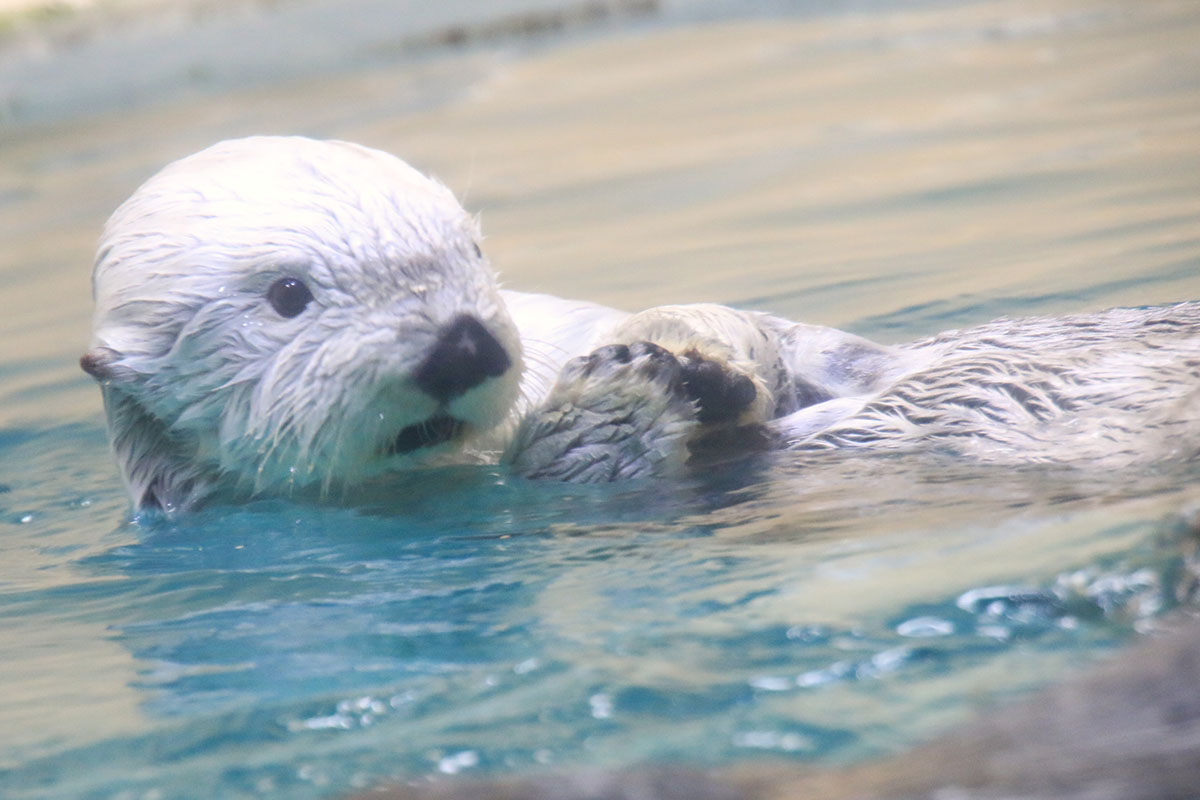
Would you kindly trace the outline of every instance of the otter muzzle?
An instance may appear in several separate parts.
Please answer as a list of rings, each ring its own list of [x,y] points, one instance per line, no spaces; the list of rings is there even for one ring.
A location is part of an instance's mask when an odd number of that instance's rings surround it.
[[[414,374],[415,384],[441,404],[446,404],[492,377],[500,377],[510,368],[512,361],[502,345],[473,315],[459,315],[441,332],[433,349]]]

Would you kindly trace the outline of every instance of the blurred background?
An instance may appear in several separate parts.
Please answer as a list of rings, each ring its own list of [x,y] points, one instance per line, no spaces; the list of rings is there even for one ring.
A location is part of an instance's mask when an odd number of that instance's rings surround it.
[[[271,132],[348,139],[389,151],[443,180],[482,221],[485,249],[509,286],[636,308],[663,303],[717,300],[897,342],[1006,315],[1057,313],[1200,298],[1200,5],[1190,0],[468,0],[101,0],[54,3],[0,0],[0,637],[0,793],[8,797],[328,797],[395,777],[676,760],[719,764],[769,756],[827,765],[899,751],[967,718],[979,701],[1040,686],[1105,653],[1179,604],[1179,509],[1196,502],[1194,474],[1088,476],[982,474],[892,466],[822,478],[780,470],[677,487],[583,491],[515,485],[496,471],[449,475],[373,514],[276,504],[213,512],[162,530],[131,525],[106,447],[98,391],[76,366],[90,330],[90,260],[106,215],[160,166],[224,138]]]

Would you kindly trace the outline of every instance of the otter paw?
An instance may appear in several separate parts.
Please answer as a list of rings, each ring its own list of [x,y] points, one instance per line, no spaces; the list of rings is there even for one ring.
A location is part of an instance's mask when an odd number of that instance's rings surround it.
[[[699,422],[707,424],[733,422],[750,407],[758,394],[753,381],[747,376],[706,358],[694,349],[680,357],[681,377],[686,392],[696,403]]]
[[[699,426],[695,402],[685,383],[685,366],[666,349],[646,341],[627,345],[610,345],[567,363],[545,402],[523,419],[505,458],[515,471],[527,477],[578,482],[602,482],[680,472],[688,458],[687,439]]]

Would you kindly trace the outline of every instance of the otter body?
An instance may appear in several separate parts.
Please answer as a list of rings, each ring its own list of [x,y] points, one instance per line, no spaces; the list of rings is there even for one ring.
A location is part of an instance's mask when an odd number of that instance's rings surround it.
[[[501,289],[479,246],[479,228],[445,188],[388,154],[351,144],[290,137],[255,137],[221,143],[166,167],[119,207],[105,227],[92,277],[96,306],[92,342],[80,365],[101,384],[113,448],[135,508],[185,509],[215,494],[239,496],[340,492],[367,478],[414,466],[504,461],[525,477],[592,482],[678,474],[698,446],[747,439],[797,451],[943,447],[988,461],[1049,461],[1114,464],[1196,453],[1200,414],[1200,303],[1057,318],[1002,321],[902,346],[883,346],[842,331],[716,305],[664,306],[633,314],[595,304]]]
[[[797,452],[797,457],[830,451],[888,451],[935,450],[1000,465],[1040,462],[1104,468],[1200,456],[1200,302],[1187,302],[1169,306],[1113,309],[1092,314],[1001,320],[903,345],[885,346],[833,329],[793,322],[772,315],[707,305],[658,307],[627,318],[607,335],[619,343],[643,339],[661,344],[682,360],[704,358],[730,381],[738,376],[754,384],[753,401],[719,407],[714,421],[704,422],[708,397],[687,391],[685,370],[658,362],[651,380],[646,356],[610,349],[568,363],[548,400],[523,420],[511,458],[520,472],[541,478],[598,481],[643,474],[665,474],[679,467],[688,452],[716,438],[726,448],[744,442]],[[636,431],[629,421],[654,419]]]
[[[936,447],[993,463],[1049,462],[1116,466],[1172,457],[1192,457],[1200,452],[1200,303],[1190,302],[1167,306],[1112,309],[1096,313],[1051,317],[1000,320],[964,330],[948,332],[902,347],[914,365],[881,390],[855,398],[846,415],[829,425],[810,425],[808,417],[821,410],[817,405],[774,422],[784,446],[803,451],[855,448],[903,449]]]

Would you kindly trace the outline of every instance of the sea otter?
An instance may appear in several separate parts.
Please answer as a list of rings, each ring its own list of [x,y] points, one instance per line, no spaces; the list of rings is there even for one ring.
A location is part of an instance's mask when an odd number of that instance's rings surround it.
[[[212,496],[331,494],[373,477],[418,465],[504,460],[516,473],[535,478],[593,482],[679,473],[703,442],[749,440],[797,450],[907,447],[946,443],[984,459],[1134,459],[1159,450],[1145,446],[1149,437],[1184,447],[1194,440],[1200,355],[1200,303],[1065,318],[1001,322],[904,346],[883,346],[845,332],[715,305],[663,306],[632,315],[596,304],[501,289],[480,245],[479,228],[446,188],[389,154],[352,144],[292,137],[253,137],[221,143],[169,165],[142,185],[110,218],[99,245],[93,275],[95,314],[91,345],[80,365],[101,384],[112,444],[135,509],[185,510]]]

